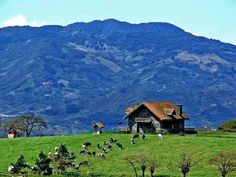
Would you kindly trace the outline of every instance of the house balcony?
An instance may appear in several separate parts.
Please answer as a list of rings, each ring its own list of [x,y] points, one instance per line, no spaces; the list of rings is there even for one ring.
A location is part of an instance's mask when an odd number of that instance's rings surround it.
[[[153,121],[149,118],[139,117],[136,117],[135,120],[136,123],[150,123]]]

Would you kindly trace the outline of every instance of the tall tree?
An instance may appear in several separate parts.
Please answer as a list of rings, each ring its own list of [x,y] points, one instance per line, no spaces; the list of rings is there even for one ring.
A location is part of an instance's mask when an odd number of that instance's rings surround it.
[[[3,123],[2,122],[1,128],[7,131],[14,129],[15,130],[19,132],[23,132],[26,137],[30,136],[33,132],[37,132],[41,131],[42,128],[47,128],[47,122],[40,117],[38,116],[27,115],[23,115],[7,121]]]

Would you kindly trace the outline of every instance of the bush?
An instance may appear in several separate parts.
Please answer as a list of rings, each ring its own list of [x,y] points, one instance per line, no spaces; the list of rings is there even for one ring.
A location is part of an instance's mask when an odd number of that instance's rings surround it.
[[[221,131],[232,132],[236,132],[236,120],[230,120],[226,122],[225,122],[221,125],[220,125],[218,129]]]

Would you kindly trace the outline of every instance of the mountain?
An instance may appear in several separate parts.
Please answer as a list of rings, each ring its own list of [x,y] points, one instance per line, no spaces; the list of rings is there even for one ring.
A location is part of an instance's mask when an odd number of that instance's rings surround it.
[[[117,122],[122,121],[124,112],[128,105],[144,101],[169,100],[183,104],[183,108],[191,117],[188,125],[207,125],[216,126],[223,121],[236,117],[236,46],[216,40],[195,36],[169,23],[150,23],[132,24],[111,19],[101,21],[97,20],[89,23],[75,23],[67,26],[19,27],[9,27],[0,29],[0,112],[5,115],[12,115],[29,113],[43,115],[49,122],[51,127],[48,131],[52,133],[75,133],[89,129],[92,121],[104,121],[108,129],[116,128]]]

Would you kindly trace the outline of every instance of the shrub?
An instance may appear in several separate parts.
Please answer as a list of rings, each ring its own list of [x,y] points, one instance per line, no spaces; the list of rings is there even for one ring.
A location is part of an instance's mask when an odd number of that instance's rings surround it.
[[[181,136],[185,136],[185,133],[181,131],[179,134]]]
[[[220,125],[218,129],[222,131],[232,132],[236,132],[236,120],[230,120],[226,122],[225,122],[221,125]]]

